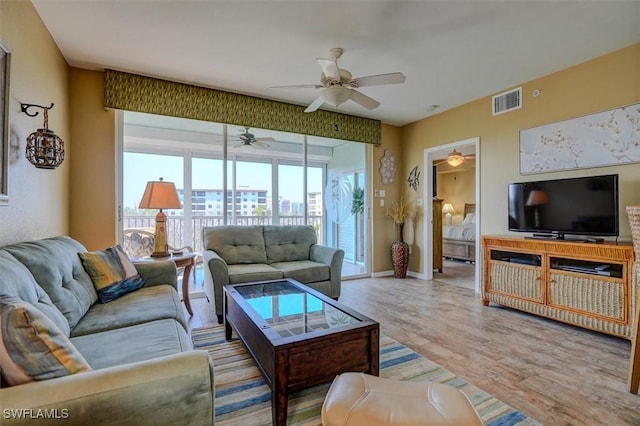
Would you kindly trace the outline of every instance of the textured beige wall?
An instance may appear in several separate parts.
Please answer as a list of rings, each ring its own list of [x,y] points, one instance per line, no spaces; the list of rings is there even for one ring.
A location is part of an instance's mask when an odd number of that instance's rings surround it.
[[[370,172],[372,187],[370,202],[371,210],[370,216],[371,236],[371,269],[372,273],[386,272],[393,269],[390,252],[392,244],[396,236],[393,220],[387,216],[387,210],[391,203],[399,197],[400,189],[405,187],[403,183],[403,171],[400,132],[400,128],[383,124],[381,136],[382,142],[380,147],[373,147],[370,151],[372,156],[370,160],[371,168]],[[395,158],[395,173],[392,184],[384,185],[380,175],[380,159],[388,148]],[[385,190],[385,197],[374,197],[374,190]],[[379,205],[383,198],[385,206]]]
[[[617,173],[620,177],[620,240],[630,239],[630,229],[623,207],[632,204],[640,204],[640,165],[634,164],[531,175],[519,175],[519,130],[525,129],[640,102],[640,43],[628,47],[532,81],[523,83],[523,109],[492,117],[491,112],[491,96],[487,97],[402,127],[402,141],[405,169],[403,173],[408,174],[409,164],[406,159],[423,158],[423,149],[480,136],[480,192],[481,234],[507,234],[507,186],[510,182]],[[420,265],[410,264],[410,270],[423,274],[423,266],[420,258]],[[422,234],[416,234],[416,247],[424,247]],[[542,90],[539,97],[531,97],[533,89]]]
[[[71,134],[75,142],[74,159],[71,169],[70,191],[71,195],[70,212],[70,235],[81,242],[90,250],[100,249],[115,244],[116,240],[116,179],[115,114],[113,110],[105,110],[103,99],[103,73],[74,68],[70,68],[69,80],[72,123]]]
[[[69,125],[68,66],[31,3],[26,1],[15,2],[0,1],[0,39],[12,52],[10,114],[10,141],[15,147],[12,151],[9,166],[9,205],[0,207],[0,246],[12,243],[59,235],[68,234],[69,216],[68,212],[70,167],[73,160],[72,152],[73,142],[70,136]],[[51,103],[55,104],[49,115],[49,127],[65,141],[65,160],[61,166],[53,170],[37,169],[29,163],[24,154],[27,135],[43,125],[42,109],[37,117],[30,117],[20,111],[20,103],[29,103],[47,106]]]

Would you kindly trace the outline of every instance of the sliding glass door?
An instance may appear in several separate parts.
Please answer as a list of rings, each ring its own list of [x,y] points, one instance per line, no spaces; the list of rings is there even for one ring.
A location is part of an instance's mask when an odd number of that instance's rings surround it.
[[[368,273],[367,258],[366,254],[367,228],[364,223],[368,207],[366,203],[366,144],[345,142],[333,149],[332,156],[327,165],[327,176],[325,194],[327,216],[331,223],[327,233],[328,241],[345,251],[345,258],[343,264],[343,276],[350,277],[364,276]]]
[[[154,228],[155,211],[142,211],[136,208],[147,181],[161,178],[175,183],[184,208],[167,211],[168,244],[178,247],[189,245],[197,251],[201,250],[201,231],[204,226],[236,225],[309,224],[316,230],[319,243],[345,250],[343,277],[359,276],[367,273],[365,210],[363,203],[366,198],[359,195],[360,209],[353,210],[354,194],[366,189],[365,163],[367,148],[365,144],[228,125],[125,112],[123,116],[122,228]],[[326,200],[339,200],[339,216],[335,215],[334,203]],[[343,186],[331,187],[332,178]]]
[[[196,251],[200,251],[202,246],[201,241],[201,233],[203,227],[219,226],[225,224],[225,209],[226,203],[225,198],[223,178],[223,158],[205,157],[192,157],[191,185],[192,189],[192,205],[190,210],[184,205],[185,212],[191,210],[192,234],[193,245]]]

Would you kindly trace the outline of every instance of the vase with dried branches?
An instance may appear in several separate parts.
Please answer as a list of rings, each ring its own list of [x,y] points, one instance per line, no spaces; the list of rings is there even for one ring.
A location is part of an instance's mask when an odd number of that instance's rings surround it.
[[[412,202],[407,195],[403,193],[397,201],[394,201],[387,213],[394,221],[396,228],[396,239],[391,247],[392,261],[394,269],[394,276],[397,278],[406,278],[408,266],[409,250],[409,245],[404,241],[403,232],[405,222],[413,216],[415,210]]]

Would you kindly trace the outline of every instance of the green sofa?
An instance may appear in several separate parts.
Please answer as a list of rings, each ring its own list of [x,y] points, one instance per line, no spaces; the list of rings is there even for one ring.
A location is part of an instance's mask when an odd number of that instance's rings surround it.
[[[175,263],[169,261],[134,265],[146,283],[143,287],[106,304],[100,303],[89,275],[85,271],[77,253],[87,251],[80,243],[68,237],[55,237],[0,247],[0,294],[16,297],[34,306],[65,333],[90,366],[90,371],[8,387],[4,381],[0,393],[0,410],[3,425],[33,424],[33,416],[44,413],[66,413],[62,423],[72,425],[152,424],[157,425],[211,425],[214,421],[213,368],[207,352],[193,349],[187,328],[184,311],[177,292]]]
[[[203,256],[205,268],[205,292],[209,301],[214,300],[216,315],[220,324],[223,320],[223,286],[233,284],[287,278],[291,278],[337,300],[341,290],[341,271],[345,251],[316,244],[317,239],[315,230],[311,226],[299,225],[275,226],[244,226],[228,225],[215,227],[206,227],[202,228]]]

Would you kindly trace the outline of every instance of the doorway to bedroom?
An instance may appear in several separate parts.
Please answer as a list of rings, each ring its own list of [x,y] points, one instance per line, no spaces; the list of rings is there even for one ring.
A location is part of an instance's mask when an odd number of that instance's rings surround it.
[[[427,279],[434,279],[449,284],[469,288],[479,292],[480,287],[479,254],[479,242],[477,238],[480,234],[479,207],[479,138],[472,138],[425,150],[425,169],[432,170],[430,183],[425,186],[425,198],[432,197],[441,201],[432,205],[443,206],[435,212],[430,203],[424,203],[431,210],[430,214],[425,209],[425,220],[429,223],[438,223],[432,219],[441,214],[442,230],[431,229],[425,237],[425,246],[439,247],[443,255],[443,267],[442,272],[431,269],[426,270]],[[431,266],[426,259],[424,263],[427,267]]]

